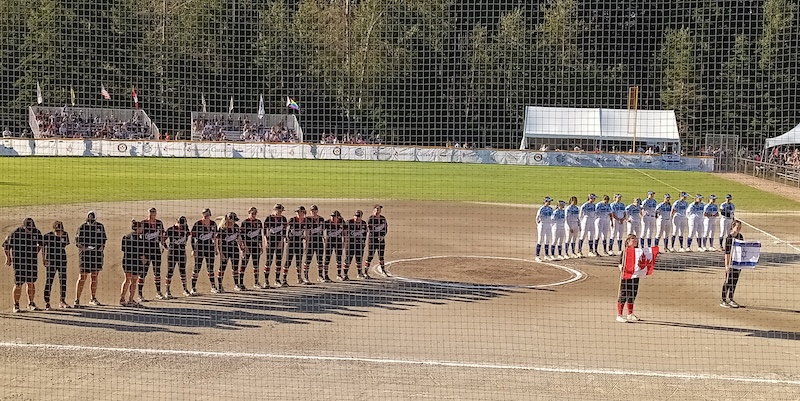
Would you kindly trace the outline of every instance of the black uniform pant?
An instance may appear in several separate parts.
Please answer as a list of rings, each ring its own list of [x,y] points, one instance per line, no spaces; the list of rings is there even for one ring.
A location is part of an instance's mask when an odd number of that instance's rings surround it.
[[[151,264],[156,282],[160,280],[161,274],[162,258],[161,249],[156,245],[155,247],[151,247],[147,248],[146,253],[146,257],[147,261],[144,266],[144,270],[142,275],[139,280],[143,282],[149,271]]]
[[[324,250],[324,242],[322,237],[310,237],[308,247],[307,246],[306,259],[304,265],[308,267],[310,264],[314,256],[316,255],[317,264],[319,269],[321,270],[323,266]]]
[[[325,257],[324,266],[328,267],[333,256],[335,256],[336,263],[337,265],[337,269],[341,267],[343,260],[343,244],[341,239],[329,239],[325,253]]]
[[[729,272],[726,272],[726,277],[725,282],[722,288],[721,300],[733,300],[735,290],[740,276],[741,270],[737,269],[731,268]]]
[[[364,252],[365,243],[362,241],[351,241],[348,247],[348,251],[345,263],[344,264],[347,268],[351,263],[354,257],[355,258],[357,267],[360,269],[362,265],[362,261]]]
[[[301,239],[297,240],[289,240],[285,262],[283,266],[283,273],[287,273],[293,261],[294,261],[298,274],[301,269],[301,265],[303,257],[303,243]]]
[[[260,259],[262,251],[262,243],[245,243],[245,245],[247,252],[242,259],[240,269],[243,274],[246,269],[248,264],[252,259],[253,273],[257,276],[258,272],[260,263]]]
[[[619,297],[618,302],[623,304],[625,303],[634,304],[635,299],[638,293],[639,285],[639,278],[633,278],[629,279],[625,279],[621,280],[620,287],[620,293]]]
[[[270,238],[268,245],[267,253],[265,257],[265,273],[268,273],[274,261],[276,268],[276,272],[280,270],[283,264],[284,243],[283,243],[282,239],[276,239]]]
[[[46,280],[44,290],[44,299],[46,303],[50,303],[50,297],[53,282],[57,273],[59,275],[60,293],[60,298],[62,301],[66,298],[67,284],[66,278],[67,268],[67,260],[57,261],[50,261],[48,266],[46,269]]]
[[[375,239],[370,239],[368,243],[368,249],[367,256],[365,261],[368,266],[371,263],[376,252],[378,255],[378,259],[381,266],[385,265],[384,264],[385,246],[385,241],[376,237]]]
[[[206,270],[209,275],[209,277],[213,277],[214,272],[215,256],[213,249],[201,249],[195,251],[193,277],[197,277],[200,271],[204,261],[205,261],[206,265]]]
[[[185,248],[177,248],[175,249],[169,249],[168,253],[167,262],[167,281],[170,282],[174,274],[175,267],[178,267],[179,274],[181,279],[181,282],[186,283],[186,269],[187,261],[186,252]]]

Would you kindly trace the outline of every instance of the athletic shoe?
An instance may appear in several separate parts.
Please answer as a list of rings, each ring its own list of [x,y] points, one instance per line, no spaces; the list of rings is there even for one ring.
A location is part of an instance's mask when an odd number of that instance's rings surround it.
[[[636,315],[632,314],[628,314],[627,317],[627,321],[632,322],[636,322],[640,320]]]
[[[332,280],[327,276],[325,276],[323,282],[327,283],[331,283],[334,281]]]
[[[358,273],[357,277],[360,279],[365,279],[365,277],[363,273]]]
[[[216,294],[220,293],[219,289],[216,287],[212,287],[210,291],[212,293]]]
[[[158,292],[156,296],[157,299],[161,300],[165,299],[165,297],[162,293]]]
[[[350,281],[349,275],[345,275],[344,277],[343,275],[342,281]]]
[[[595,257],[599,255],[593,251],[590,251],[588,254],[589,257]]]
[[[284,279],[281,283],[281,287],[289,287],[288,281]]]
[[[45,305],[45,308],[43,308],[47,311],[50,311],[51,310],[51,306],[49,302],[48,301]]]
[[[140,294],[138,297],[137,295],[136,302],[139,303],[143,303],[148,301],[146,300],[145,300]]]
[[[131,307],[142,308],[143,306],[142,304],[136,301],[132,301],[128,303],[128,306]]]
[[[340,281],[344,281],[344,279],[342,275],[337,275],[336,278],[336,280]]]
[[[41,309],[36,306],[35,303],[32,302],[28,304],[28,310],[31,311],[41,311]]]
[[[105,306],[99,302],[96,298],[94,298],[90,301],[90,305],[97,306]]]
[[[616,318],[616,322],[623,323],[627,323],[627,321],[623,316],[619,315]]]
[[[12,313],[20,313],[21,311],[20,306],[15,304],[12,309]]]
[[[722,300],[720,303],[720,307],[726,308],[730,308],[731,306],[726,300]]]
[[[582,258],[584,257],[582,253],[583,252],[578,252],[577,254],[573,254],[574,257],[577,258]]]
[[[687,250],[682,247],[678,249],[679,254],[680,253],[682,253],[687,252],[685,251]]]
[[[187,297],[191,296],[192,294],[188,291],[190,290],[184,289],[183,291],[183,295]]]
[[[223,286],[221,285],[220,284],[217,288],[218,293],[225,293],[225,290]]]
[[[199,294],[199,292],[195,289],[197,288],[192,288],[189,293],[190,296],[198,296]]]
[[[537,256],[535,259],[535,262],[542,262],[542,259],[541,258]]]
[[[373,277],[372,277],[367,273],[365,271],[364,276],[364,278],[367,279],[373,279]]]
[[[707,250],[703,247],[698,247],[698,252],[704,252]]]
[[[377,272],[381,275],[385,277],[389,277],[390,276],[382,266],[380,266],[377,268]]]
[[[242,287],[238,286],[240,285],[235,285],[234,287],[234,291],[236,292],[240,292],[242,291]]]
[[[59,307],[65,309],[69,309],[72,307],[64,301],[63,300],[59,302]]]
[[[262,287],[260,283],[255,283],[252,288],[255,290],[265,289]],[[267,286],[266,288],[268,288]],[[268,287],[268,284],[267,285]]]
[[[718,251],[718,249],[714,247],[710,247],[709,249],[708,247],[708,250],[714,252]]]
[[[732,299],[728,301],[728,305],[732,308],[738,308],[741,306]]]
[[[165,295],[164,298],[166,300],[171,300],[176,298],[168,291]]]
[[[317,280],[317,282],[321,283],[325,283],[325,281],[324,277],[320,276],[319,276]]]
[[[268,281],[264,283],[261,287],[263,289],[271,289],[271,287]]]
[[[81,305],[79,300],[77,299],[74,301],[73,308],[77,308],[75,309],[81,308]]]

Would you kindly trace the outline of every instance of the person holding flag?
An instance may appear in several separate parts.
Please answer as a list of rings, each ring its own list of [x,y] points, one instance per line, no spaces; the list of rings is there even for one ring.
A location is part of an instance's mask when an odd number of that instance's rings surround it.
[[[740,231],[742,223],[738,220],[734,220],[731,224],[730,230],[724,242],[724,263],[726,276],[722,289],[720,307],[727,308],[738,308],[741,306],[733,299],[740,275],[741,270],[738,266],[734,266],[733,251],[734,240],[743,241],[743,237]]]
[[[637,316],[633,314],[635,299],[638,294],[640,277],[643,275],[652,275],[656,258],[658,251],[658,247],[646,248],[638,248],[639,242],[637,236],[633,234],[629,234],[626,238],[625,243],[625,248],[621,253],[619,266],[620,274],[620,282],[618,294],[617,311],[616,322],[624,323],[629,322],[635,322],[640,320]],[[623,316],[623,310],[627,303],[627,318]]]

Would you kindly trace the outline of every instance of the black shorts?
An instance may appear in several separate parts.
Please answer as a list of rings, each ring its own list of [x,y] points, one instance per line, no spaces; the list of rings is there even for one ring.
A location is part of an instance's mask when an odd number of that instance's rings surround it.
[[[21,285],[27,283],[33,283],[37,281],[38,277],[38,270],[37,266],[23,265],[14,265],[15,285]]]
[[[103,269],[103,254],[101,251],[93,250],[86,250],[80,253],[79,262],[79,269],[81,273],[89,273],[98,272]]]
[[[130,261],[123,261],[122,266],[124,273],[133,274],[131,275],[141,276],[145,270],[145,266],[141,263]]]

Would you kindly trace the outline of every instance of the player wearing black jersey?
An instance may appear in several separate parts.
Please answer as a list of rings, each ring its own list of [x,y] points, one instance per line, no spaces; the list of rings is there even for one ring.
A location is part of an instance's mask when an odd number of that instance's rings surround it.
[[[126,306],[137,307],[142,305],[138,302],[134,300],[134,293],[141,274],[145,271],[148,261],[149,245],[144,237],[144,224],[134,219],[131,223],[131,233],[127,234],[122,238],[121,245],[121,249],[123,253],[122,267],[125,277],[121,286],[120,298],[119,302],[121,306]]]
[[[335,256],[337,273],[337,280],[343,280],[342,272],[343,252],[343,243],[345,224],[339,211],[335,210],[331,215],[331,218],[325,222],[326,245],[324,266],[325,271],[324,282],[331,282],[328,274],[329,266],[332,256]]]
[[[242,261],[240,265],[240,271],[242,276],[241,283],[244,289],[244,282],[243,277],[249,261],[252,260],[254,283],[254,288],[258,289],[262,288],[259,283],[259,275],[260,259],[263,249],[264,225],[257,217],[258,212],[256,207],[251,207],[248,212],[248,218],[242,221],[241,225],[241,229],[246,250],[242,257]],[[268,279],[266,283],[268,286]]]
[[[344,270],[343,281],[349,281],[349,268],[352,261],[355,258],[358,277],[363,279],[365,277],[362,271],[362,262],[367,232],[367,222],[362,219],[363,213],[361,210],[357,210],[352,219],[348,220],[346,227],[346,239],[348,243],[348,251],[344,266]]]
[[[318,271],[318,282],[324,282],[327,275],[327,268],[323,272],[324,263],[323,261],[325,252],[324,247],[324,239],[325,219],[318,214],[318,205],[311,205],[311,215],[306,217],[306,222],[308,229],[308,239],[305,262],[303,267],[305,276],[307,279],[312,259],[316,255]]]
[[[161,288],[162,247],[164,247],[165,239],[163,222],[155,217],[158,215],[155,207],[149,209],[149,213],[148,218],[142,221],[143,227],[143,236],[145,243],[144,251],[147,262],[138,280],[138,294],[137,301],[140,303],[145,302],[143,291],[146,277],[149,272],[150,266],[152,266],[157,299],[164,299]]]
[[[281,215],[285,209],[282,204],[276,204],[271,215],[266,218],[264,222],[264,235],[267,240],[267,246],[265,258],[264,276],[265,280],[263,288],[270,288],[269,281],[270,270],[274,260],[275,264],[275,287],[281,287],[280,278],[283,256],[287,223],[287,218]]]
[[[216,286],[214,274],[214,267],[216,251],[215,243],[217,232],[217,223],[210,219],[211,214],[211,210],[207,208],[202,211],[203,218],[195,222],[191,230],[192,254],[194,257],[194,267],[192,277],[192,287],[190,291],[190,295],[197,295],[196,282],[204,260],[206,263],[206,269],[211,286],[212,291],[216,292]]]
[[[241,238],[241,230],[236,221],[240,221],[235,212],[230,212],[223,218],[222,227],[218,230],[217,241],[217,248],[221,261],[218,272],[216,292],[212,287],[212,292],[224,293],[223,282],[225,271],[230,261],[232,274],[234,281],[234,291],[243,291],[244,289],[242,281],[243,275],[239,268],[240,256],[240,251],[245,252],[244,242]]]
[[[96,221],[96,214],[93,210],[87,213],[86,222],[79,227],[75,240],[76,245],[79,250],[79,266],[80,275],[76,287],[76,294],[75,307],[80,307],[80,299],[87,276],[91,277],[90,289],[91,293],[91,297],[90,304],[96,306],[102,306],[100,302],[96,299],[96,294],[99,282],[99,273],[103,268],[104,251],[107,240],[106,232],[103,224]]]
[[[19,301],[21,297],[22,286],[26,284],[28,299],[28,309],[32,311],[41,310],[34,304],[35,288],[35,283],[38,277],[38,255],[43,245],[43,237],[41,233],[36,227],[33,218],[25,218],[22,225],[9,234],[3,243],[7,266],[13,267],[14,273],[14,286],[12,292],[13,304],[13,312],[20,312]]]
[[[166,299],[174,299],[170,288],[176,265],[179,273],[184,295],[187,296],[191,295],[187,285],[186,267],[187,263],[186,246],[190,234],[186,216],[180,216],[176,223],[165,231],[168,252],[167,261],[166,293],[165,295]]]
[[[369,235],[368,250],[364,265],[364,273],[366,278],[370,278],[369,275],[370,265],[375,253],[377,252],[379,262],[378,273],[388,278],[385,268],[385,237],[388,232],[388,224],[386,218],[381,215],[383,206],[376,204],[373,209],[373,215],[368,218],[367,225]]]
[[[46,270],[46,279],[44,291],[45,310],[51,310],[50,299],[52,285],[56,275],[59,274],[60,288],[60,299],[59,306],[62,308],[71,308],[66,302],[67,280],[67,263],[66,246],[70,244],[69,235],[65,232],[62,221],[55,221],[53,224],[53,230],[43,236],[43,259]]]
[[[287,255],[283,265],[281,286],[288,286],[287,277],[288,272],[293,260],[295,263],[298,284],[310,284],[308,277],[308,270],[305,271],[305,276],[301,276],[301,267],[304,250],[303,247],[304,242],[308,244],[308,228],[305,216],[306,211],[303,205],[295,210],[296,216],[289,219],[287,225],[286,235],[287,243]]]

